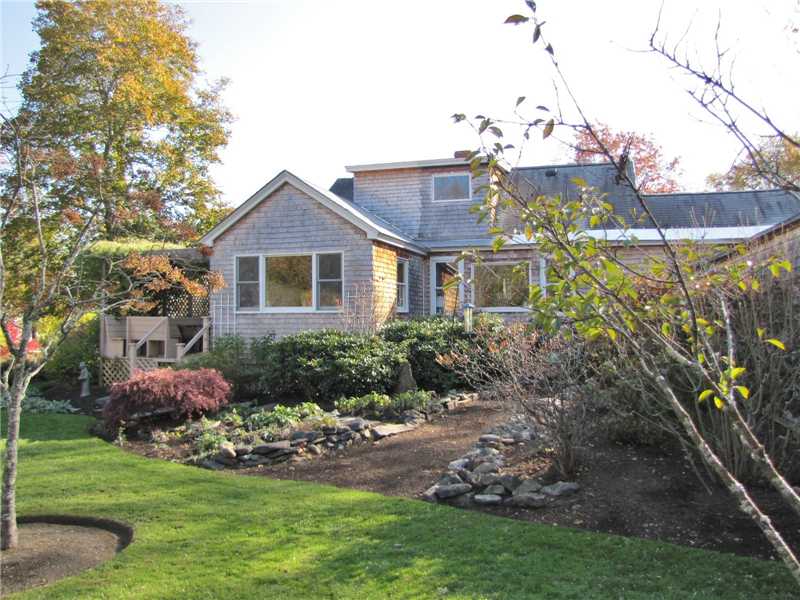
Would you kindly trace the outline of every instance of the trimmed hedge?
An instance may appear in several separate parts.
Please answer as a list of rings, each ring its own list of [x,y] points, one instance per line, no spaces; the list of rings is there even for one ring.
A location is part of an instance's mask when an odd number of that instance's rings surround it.
[[[400,345],[385,340],[378,336],[370,336],[333,330],[321,330],[288,336],[269,344],[262,345],[254,357],[262,373],[259,384],[262,394],[271,399],[300,398],[317,402],[330,402],[342,396],[358,396],[371,392],[384,393],[391,390],[395,382],[399,366],[406,358],[406,350]]]
[[[175,370],[167,368],[144,372],[137,372],[127,381],[114,384],[111,388],[110,400],[104,408],[103,417],[107,429],[111,431],[138,414],[159,412],[164,411],[174,418],[198,416],[210,412],[215,412],[227,404],[230,397],[231,387],[218,371],[210,369],[188,370]]]

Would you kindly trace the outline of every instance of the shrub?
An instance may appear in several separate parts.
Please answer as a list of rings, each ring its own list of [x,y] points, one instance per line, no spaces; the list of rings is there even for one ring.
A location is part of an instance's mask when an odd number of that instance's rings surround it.
[[[50,400],[43,397],[35,386],[31,384],[23,401],[21,407],[23,412],[38,414],[71,414],[79,411],[68,400]],[[0,397],[0,408],[7,408],[7,402],[5,397]]]
[[[258,365],[261,370],[260,389],[265,396],[274,398],[299,397],[318,402],[344,396],[358,396],[372,391],[387,392],[394,384],[399,365],[407,358],[403,348],[380,337],[332,330],[324,330],[287,336],[259,349]]]
[[[342,398],[336,401],[335,406],[338,411],[343,414],[380,417],[391,405],[391,398],[386,394],[372,392],[359,397]]]
[[[210,369],[188,370],[156,369],[158,370],[137,373],[127,381],[114,384],[111,389],[111,397],[104,410],[103,417],[108,430],[112,430],[138,414],[166,411],[174,418],[194,416],[216,411],[229,402],[231,387],[218,371]]]
[[[262,338],[251,341],[249,345],[244,339],[238,336],[222,336],[214,339],[211,349],[207,352],[189,355],[184,360],[177,364],[174,368],[195,370],[202,369],[216,369],[232,386],[232,396],[238,400],[254,397],[257,393],[257,384],[259,376],[259,371],[253,355],[256,348],[260,348],[264,344],[268,344],[272,341],[272,337]]]
[[[405,410],[418,409],[424,410],[429,408],[433,401],[434,394],[432,392],[423,390],[416,390],[398,394],[392,397],[391,402],[391,406],[395,411],[400,412]]]
[[[84,361],[90,373],[97,374],[99,370],[99,363],[100,359],[99,350],[100,320],[96,314],[92,313],[84,317],[55,350],[43,368],[43,375],[48,379],[76,383],[80,372],[79,364]],[[44,342],[50,336],[50,332],[60,326],[60,322],[49,318],[40,329],[39,336]]]
[[[244,420],[244,427],[250,431],[255,431],[266,428],[281,428],[296,424],[306,419],[314,417],[320,417],[325,413],[317,404],[309,402],[304,402],[295,406],[286,406],[279,404],[275,406],[272,410],[260,410],[253,413]]]
[[[414,377],[420,388],[445,393],[451,389],[468,387],[468,382],[457,372],[437,362],[437,357],[452,352],[460,352],[466,350],[473,341],[470,335],[466,333],[463,322],[439,317],[429,318],[391,321],[380,330],[379,335],[387,341],[401,344],[406,348]],[[494,321],[482,315],[480,323],[476,323],[476,327],[494,328]]]

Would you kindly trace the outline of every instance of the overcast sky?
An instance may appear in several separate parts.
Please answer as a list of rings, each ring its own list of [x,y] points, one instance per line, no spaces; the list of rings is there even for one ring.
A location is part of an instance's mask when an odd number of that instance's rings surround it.
[[[236,206],[283,168],[326,188],[349,164],[445,157],[457,149],[475,147],[475,135],[448,119],[453,112],[507,116],[517,96],[526,95],[531,105],[553,103],[552,72],[540,49],[530,46],[530,30],[502,24],[507,15],[526,10],[522,0],[327,0],[267,0],[259,2],[183,2],[209,80],[224,76],[232,80],[224,99],[236,117],[229,145],[222,154],[223,164],[213,170],[227,202]],[[687,82],[656,56],[643,52],[663,0],[616,1],[539,0],[539,13],[573,87],[589,114],[615,128],[651,132],[669,155],[681,156],[686,190],[702,190],[708,173],[726,170],[738,150],[733,140],[716,125],[707,122],[685,93]],[[787,25],[798,20],[798,0],[708,1],[664,0],[663,26],[674,41],[691,25],[683,44],[701,60],[708,58],[715,24],[721,17],[721,41],[735,59],[734,72],[741,92],[791,130],[800,130],[800,58],[796,35],[789,36]],[[3,67],[19,74],[39,41],[29,25],[36,12],[32,2],[0,1]],[[569,158],[561,144],[536,142],[525,152],[524,164],[562,162]]]

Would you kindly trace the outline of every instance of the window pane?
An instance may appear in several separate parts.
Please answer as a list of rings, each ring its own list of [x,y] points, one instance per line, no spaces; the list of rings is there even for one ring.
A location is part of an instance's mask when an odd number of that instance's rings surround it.
[[[517,265],[496,265],[486,264],[476,265],[475,272],[475,293],[477,307],[517,307],[524,306],[527,302],[529,290],[528,273],[528,262]]]
[[[440,263],[435,263],[436,272],[435,277],[436,287],[443,287],[447,282],[452,281],[456,274],[456,269],[450,264],[438,262]]]
[[[237,286],[237,304],[238,308],[259,308],[259,283],[239,283]]]
[[[398,261],[397,266],[397,280],[398,284],[406,282],[406,271],[408,263],[403,261]]]
[[[342,304],[342,285],[341,281],[331,281],[327,282],[323,281],[318,283],[318,300],[319,308],[340,308]]]
[[[266,306],[277,307],[310,307],[312,303],[312,256],[285,256],[281,257],[265,257],[266,279]]]
[[[397,288],[397,297],[396,306],[398,310],[406,310],[406,298],[407,288],[406,284],[398,283]]]
[[[470,176],[466,174],[463,175],[434,176],[434,200],[461,200],[470,198],[470,189],[469,191]]]
[[[318,279],[322,280],[329,279],[341,279],[342,267],[341,261],[342,257],[341,254],[322,254],[318,255]]]
[[[259,260],[258,257],[240,257],[237,259],[238,263],[238,281],[259,281],[258,273],[259,269],[258,264]]]

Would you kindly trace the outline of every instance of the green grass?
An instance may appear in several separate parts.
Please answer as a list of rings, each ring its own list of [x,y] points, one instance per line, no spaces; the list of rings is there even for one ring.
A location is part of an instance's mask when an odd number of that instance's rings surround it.
[[[134,524],[135,542],[113,560],[97,568],[47,587],[22,593],[19,598],[195,599],[256,598],[300,599],[469,598],[513,599],[530,598],[563,599],[773,599],[794,597],[793,583],[780,564],[638,540],[526,523],[426,503],[306,483],[280,481],[213,472],[135,456],[87,435],[89,420],[83,417],[24,415],[19,484],[19,514],[52,513],[104,516]]]

